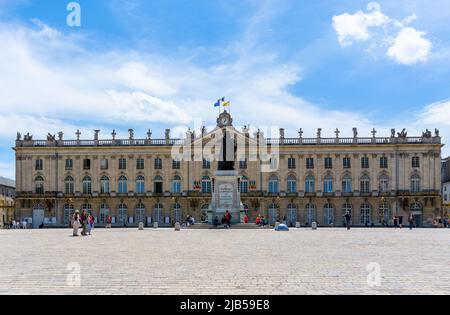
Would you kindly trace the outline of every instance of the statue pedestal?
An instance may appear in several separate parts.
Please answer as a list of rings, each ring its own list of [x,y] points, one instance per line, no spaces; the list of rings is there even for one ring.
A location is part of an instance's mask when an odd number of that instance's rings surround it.
[[[212,198],[211,208],[208,214],[208,222],[213,223],[216,216],[217,216],[220,222],[228,210],[231,214],[232,218],[230,222],[234,224],[242,222],[243,216],[243,210],[241,205],[240,196],[238,189],[238,176],[237,171],[217,171],[215,174],[215,187]]]

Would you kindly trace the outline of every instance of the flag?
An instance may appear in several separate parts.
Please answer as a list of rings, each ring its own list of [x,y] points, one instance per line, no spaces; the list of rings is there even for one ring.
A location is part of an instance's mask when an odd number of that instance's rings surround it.
[[[230,105],[230,101],[226,102],[221,105],[224,107],[229,107]]]
[[[220,107],[220,103],[221,103],[219,99],[214,105],[214,107]]]

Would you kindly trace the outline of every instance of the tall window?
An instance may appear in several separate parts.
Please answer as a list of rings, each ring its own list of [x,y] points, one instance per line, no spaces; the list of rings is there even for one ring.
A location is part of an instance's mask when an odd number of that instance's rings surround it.
[[[145,167],[145,162],[143,158],[137,158],[136,161],[136,169],[139,170],[143,170]]]
[[[211,167],[211,162],[208,160],[204,158],[203,161],[202,168],[205,169],[210,169]]]
[[[276,158],[270,158],[270,166],[271,170],[275,170],[278,169],[278,159]]]
[[[172,193],[181,193],[181,177],[177,175],[173,177],[172,184]]]
[[[108,170],[109,164],[108,166],[109,162],[108,164],[108,159],[101,159],[100,162],[100,166],[101,170]]]
[[[125,170],[127,166],[127,160],[124,158],[120,158],[119,161],[119,170]]]
[[[279,186],[278,177],[274,175],[272,175],[269,179],[269,185],[268,189],[269,193],[278,193],[279,191]]]
[[[182,218],[182,214],[181,205],[179,203],[175,203],[177,204],[174,204],[173,209],[174,214],[173,215],[174,222],[182,223],[181,222]]]
[[[368,168],[369,168],[369,158],[367,157],[362,157],[361,160],[361,168],[365,169]]]
[[[74,213],[74,206],[70,204],[65,204],[63,210],[64,208],[64,212],[63,223],[67,225],[71,223]]]
[[[314,193],[315,191],[315,181],[314,176],[310,175],[306,177],[305,182],[305,192],[308,193]]]
[[[274,224],[277,220],[278,213],[277,212],[277,207],[275,203],[273,203],[269,206],[268,217],[268,223],[270,224]]]
[[[41,159],[37,159],[35,162],[35,170],[43,170],[43,160]]]
[[[288,158],[288,169],[295,169],[296,167],[296,159],[294,158]]]
[[[332,193],[333,191],[333,179],[332,177],[328,175],[329,176],[325,176],[324,181],[324,192],[327,193]]]
[[[330,157],[326,157],[324,160],[324,165],[325,169],[332,169],[332,158]]]
[[[248,178],[244,176],[243,176],[240,182],[240,192],[243,193],[248,193],[249,183]]]
[[[201,185],[202,193],[210,193],[212,192],[212,188],[211,181],[210,177],[206,176],[204,176],[201,181]]]
[[[123,175],[119,177],[118,184],[118,193],[123,194],[128,193],[127,178]]]
[[[144,194],[146,192],[145,187],[145,180],[144,176],[138,176],[136,179],[136,193],[140,194]]]
[[[103,224],[107,223],[106,222],[106,219],[109,215],[109,206],[105,204],[102,204],[100,207],[100,211],[99,222]]]
[[[163,213],[163,208],[162,204],[158,203],[159,204],[156,204],[153,210],[153,222],[157,222],[160,224],[162,224],[164,222]]]
[[[352,191],[352,178],[348,175],[344,175],[343,179],[342,180],[342,192],[345,193],[351,193]]]
[[[306,158],[306,169],[314,169],[314,159],[315,158],[310,157]]]
[[[343,216],[347,213],[350,213],[348,214],[352,215],[352,205],[349,203],[345,203],[342,207],[342,214]],[[345,221],[344,216],[343,219],[343,224],[345,227]]]
[[[309,203],[308,203],[305,208],[305,221],[307,225],[311,225],[312,222],[316,222],[316,210],[314,205]]]
[[[360,180],[360,192],[363,193],[369,193],[370,191],[370,179],[367,175],[363,175]]]
[[[380,157],[380,168],[383,169],[387,169],[388,167],[388,161],[387,157]]]
[[[65,194],[74,194],[74,181],[73,177],[69,176],[65,178]]]
[[[289,203],[291,204],[288,204],[287,220],[287,224],[290,226],[294,226],[296,224],[297,220],[297,208],[295,204]]]
[[[346,169],[350,169],[351,167],[351,158],[349,157],[344,157],[343,160],[343,168]]]
[[[242,159],[244,160],[240,160],[239,163],[239,168],[242,169],[247,169],[247,159]]]
[[[162,194],[163,192],[163,178],[160,176],[155,176],[154,181],[154,193],[158,194]]]
[[[110,182],[108,177],[106,176],[102,176],[100,182],[101,186],[100,188],[101,194],[109,194],[110,192]]]
[[[71,159],[66,159],[65,162],[65,169],[68,170],[72,170],[73,168],[73,160]]]
[[[385,175],[381,175],[379,179],[379,191],[382,193],[384,193],[388,192],[389,186],[389,180],[387,176]]]
[[[411,177],[411,192],[414,193],[420,192],[420,177],[416,174]]]
[[[127,223],[127,217],[128,217],[127,213],[127,209],[128,209],[126,204],[120,204],[118,208],[118,223]]]
[[[418,156],[414,156],[413,158],[412,156],[412,168],[420,168],[420,158]]]
[[[42,176],[37,176],[35,179],[35,188],[36,194],[44,194],[44,180]]]
[[[92,192],[92,182],[91,177],[87,176],[85,176],[82,181],[83,194],[91,194]]]
[[[154,165],[154,169],[162,169],[162,159],[160,158],[155,158]]]
[[[145,205],[141,203],[137,205],[135,209],[135,223],[139,224],[140,223],[145,223],[146,219],[146,214],[145,216],[146,210]]]
[[[178,160],[174,159],[173,161],[172,159],[172,169],[177,170],[178,170],[182,167],[181,166],[180,160]]]
[[[324,205],[324,224],[326,225],[330,225],[334,223],[334,208],[332,204],[328,203]]]
[[[295,176],[293,175],[289,175],[287,179],[287,192],[290,193],[297,193],[297,181]]]
[[[364,225],[369,225],[371,222],[371,209],[369,204],[365,203],[361,205],[360,214],[360,223]]]
[[[83,162],[83,169],[86,170],[90,170],[91,168],[91,160],[89,159],[84,159]]]

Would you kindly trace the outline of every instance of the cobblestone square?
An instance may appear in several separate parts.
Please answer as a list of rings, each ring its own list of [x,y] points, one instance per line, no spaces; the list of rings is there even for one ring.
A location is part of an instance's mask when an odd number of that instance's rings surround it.
[[[171,229],[148,229],[141,231],[131,229],[95,230],[93,236],[73,238],[69,229],[41,230],[0,230],[0,294],[232,294],[450,294],[450,229],[355,229],[349,230],[337,228],[313,231],[309,229],[292,229],[288,232],[277,232],[270,230],[183,230],[177,233]],[[366,269],[371,262],[380,265],[380,286],[367,285],[372,270]]]

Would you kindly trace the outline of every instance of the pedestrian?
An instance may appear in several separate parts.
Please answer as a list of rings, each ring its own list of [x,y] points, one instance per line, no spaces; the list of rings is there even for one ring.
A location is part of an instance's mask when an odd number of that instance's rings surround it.
[[[352,229],[351,228],[351,213],[348,211],[347,211],[344,216],[345,222],[347,229],[348,230]]]
[[[414,217],[412,213],[411,212],[408,218],[409,228],[411,230],[412,230],[414,225]]]
[[[401,230],[403,226],[403,216],[399,216],[399,226]]]
[[[95,220],[93,216],[91,215],[89,215],[88,218],[88,234],[91,235],[92,235],[92,232],[94,228],[94,224]]]
[[[259,214],[256,218],[256,222],[255,220],[257,226],[260,226],[261,224],[261,218]]]
[[[230,212],[227,209],[225,216],[226,219],[226,223],[229,229],[231,226],[231,221],[232,217]]]
[[[80,215],[78,210],[76,210],[73,217],[73,224],[72,222],[73,230],[73,236],[75,237],[79,236],[78,233],[78,231],[80,227]]]
[[[244,216],[244,223],[247,224],[249,223],[249,218],[247,214]]]
[[[112,226],[112,217],[108,215],[107,219],[107,223],[106,228],[111,228]]]
[[[394,227],[397,228],[398,226],[398,216],[394,216],[393,220],[394,222]]]
[[[83,236],[87,236],[87,232],[88,216],[86,210],[82,210],[82,212],[80,218],[82,230],[81,235]]]

